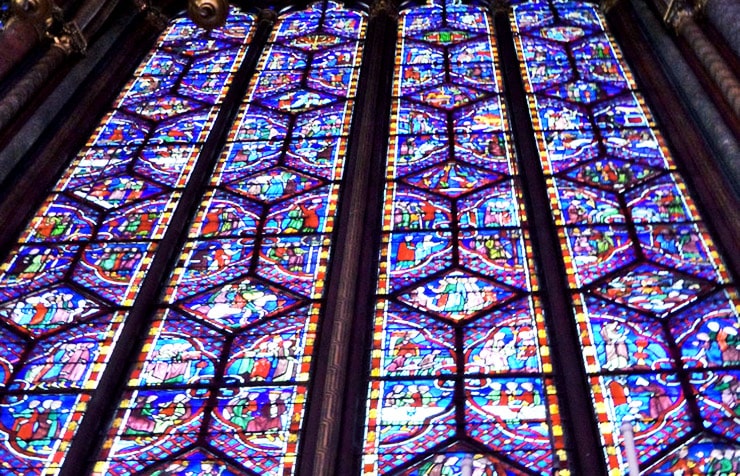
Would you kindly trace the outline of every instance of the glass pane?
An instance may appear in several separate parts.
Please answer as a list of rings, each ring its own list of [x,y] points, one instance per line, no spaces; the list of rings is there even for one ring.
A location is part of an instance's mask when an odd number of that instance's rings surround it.
[[[567,465],[545,329],[521,189],[498,68],[497,48],[486,9],[450,3],[411,8],[400,14],[383,221],[383,235],[378,282],[362,474],[554,474]]]
[[[707,474],[736,457],[738,424],[736,390],[738,386],[737,374],[720,369],[737,364],[740,349],[737,293],[681,177],[617,47],[606,29],[601,14],[590,3],[537,1],[515,6],[512,15],[519,57],[525,67],[525,81],[537,142],[568,276],[586,366],[590,379],[608,467],[610,471],[627,471],[620,425],[626,420],[633,423],[637,452],[644,474]]]
[[[238,474],[287,475],[295,473],[317,329],[323,305],[325,283],[340,184],[344,170],[347,138],[362,51],[365,25],[364,15],[331,2],[318,2],[301,11],[284,14],[275,25],[204,196],[188,232],[187,239],[125,391],[96,470],[96,475],[173,472],[180,474]]]
[[[252,17],[234,12],[225,27],[210,33],[196,28],[188,19],[176,18],[160,38],[155,49],[147,56],[102,122],[35,215],[0,270],[0,318],[6,326],[1,330],[7,350],[1,357],[3,397],[0,403],[0,459],[19,474],[56,474],[104,370],[125,321],[185,187],[232,76],[243,59],[250,36]],[[206,52],[193,52],[192,45],[208,45]]]

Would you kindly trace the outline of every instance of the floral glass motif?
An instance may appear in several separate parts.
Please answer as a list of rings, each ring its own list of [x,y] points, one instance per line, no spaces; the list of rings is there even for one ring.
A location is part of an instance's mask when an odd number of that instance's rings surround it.
[[[364,443],[363,474],[554,474],[567,466],[545,330],[521,190],[497,65],[497,51],[486,9],[447,2],[411,8],[401,13],[396,65],[383,220],[383,239],[375,315],[369,400]]]
[[[567,271],[587,371],[589,375],[608,468],[614,475],[626,470],[620,426],[623,421],[633,422],[638,456],[643,474],[730,474],[737,470],[740,427],[740,380],[736,370],[740,360],[739,297],[686,188],[623,59],[596,8],[587,3],[538,0],[515,5],[512,15],[519,57],[522,62],[536,138]]]
[[[328,257],[345,157],[347,136],[361,59],[365,21],[363,13],[349,10],[333,2],[318,2],[304,10],[281,15],[265,49],[202,202],[197,211],[166,294],[155,317],[95,470],[95,474],[206,474],[236,474],[289,475],[295,471],[315,335],[322,304]]]
[[[187,18],[176,19],[160,38],[157,48],[145,59],[108,114],[28,225],[8,259],[0,266],[0,332],[6,350],[0,358],[1,380],[0,421],[0,466],[16,474],[56,474],[100,378],[121,329],[189,177],[230,80],[244,56],[252,23],[250,16],[234,12],[224,28],[209,33],[196,28]]]

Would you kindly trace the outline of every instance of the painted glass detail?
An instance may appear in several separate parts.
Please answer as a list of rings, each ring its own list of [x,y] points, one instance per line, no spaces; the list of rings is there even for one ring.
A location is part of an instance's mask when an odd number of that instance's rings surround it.
[[[626,470],[620,426],[623,421],[633,422],[637,452],[644,474],[729,474],[737,470],[740,427],[737,366],[740,362],[739,297],[680,175],[616,45],[605,29],[602,16],[591,4],[537,1],[515,5],[512,16],[539,152],[568,275],[585,364],[590,379],[608,467],[614,475]]]
[[[195,215],[177,265],[140,354],[96,468],[96,474],[235,474],[290,475],[295,470],[317,325],[321,309],[340,181],[343,173],[347,138],[362,51],[365,24],[364,15],[331,2],[318,2],[305,10],[281,15],[265,49],[202,202]]]
[[[6,261],[0,267],[0,333],[6,349],[0,357],[0,465],[16,474],[56,474],[103,372],[120,331],[178,202],[234,71],[243,59],[252,23],[250,16],[234,13],[225,27],[208,34],[185,19],[176,19],[160,38],[157,47],[143,62],[109,113],[32,219]]]
[[[377,294],[362,474],[555,474],[567,465],[546,335],[517,169],[497,65],[497,51],[486,9],[449,3],[407,9],[400,16],[383,222],[383,238]]]

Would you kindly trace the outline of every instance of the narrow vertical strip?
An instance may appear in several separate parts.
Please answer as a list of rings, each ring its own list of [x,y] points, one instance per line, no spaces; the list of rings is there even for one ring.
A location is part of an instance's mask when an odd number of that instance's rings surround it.
[[[211,33],[197,29],[187,20],[178,18],[160,39],[158,48],[147,58],[88,143],[47,198],[0,269],[0,332],[7,345],[2,356],[2,400],[0,404],[0,438],[3,453],[2,464],[22,474],[57,474],[114,350],[126,319],[186,185],[234,71],[243,58],[250,35],[251,17],[236,13],[225,28]]]
[[[512,16],[520,59],[553,216],[558,232],[587,372],[591,381],[593,402],[604,447],[604,457],[612,475],[627,471],[621,423],[632,422],[638,460],[643,474],[681,472],[713,473],[737,460],[739,452],[740,421],[737,417],[738,400],[729,396],[740,386],[740,342],[735,338],[740,327],[737,290],[707,232],[681,176],[612,38],[605,30],[603,19],[591,4],[538,1],[515,5]]]
[[[340,186],[345,166],[346,144],[363,47],[364,15],[326,0],[280,17],[259,64],[188,233],[187,239],[136,363],[95,470],[96,474],[126,474],[175,468],[196,473],[211,470],[234,473],[288,475],[296,472],[316,335],[324,302],[324,289]]]
[[[383,225],[364,447],[363,474],[419,474],[479,472],[517,474],[566,474],[567,466],[547,340],[520,183],[497,62],[498,54],[489,19],[483,8],[448,3],[438,3],[401,12],[384,204]]]

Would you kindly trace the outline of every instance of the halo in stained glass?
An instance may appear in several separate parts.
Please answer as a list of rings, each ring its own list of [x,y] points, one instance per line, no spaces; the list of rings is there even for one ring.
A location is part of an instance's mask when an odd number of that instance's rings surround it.
[[[58,284],[36,292],[29,293],[17,299],[0,304],[0,317],[19,326],[32,335],[38,337],[65,325],[83,320],[103,309],[104,304],[98,300],[72,286],[64,284]]]
[[[468,87],[451,84],[445,84],[435,87],[428,88],[418,93],[408,95],[409,99],[414,99],[434,107],[450,110],[467,104],[483,97],[484,93]]]
[[[295,295],[268,285],[252,278],[244,278],[196,295],[179,303],[178,307],[190,314],[209,322],[223,329],[238,329],[274,315],[295,305],[299,302]]]
[[[596,186],[613,191],[620,191],[630,188],[639,183],[645,180],[653,177],[662,172],[662,170],[651,167],[641,163],[614,158],[603,158],[588,162],[583,164],[566,172],[567,177],[573,180],[583,182],[589,185]]]
[[[463,271],[457,271],[448,272],[434,279],[399,296],[400,301],[413,307],[455,321],[467,320],[486,310],[511,298],[515,293],[507,287],[500,285]]]
[[[730,475],[740,458],[740,445],[732,443],[714,436],[704,435],[699,435],[661,459],[658,463],[647,470],[652,474],[721,474],[726,473]]]
[[[227,187],[239,194],[267,203],[272,203],[295,195],[319,186],[323,184],[319,179],[284,168],[280,167],[276,167],[231,183]]]
[[[671,319],[672,326],[671,330],[681,351],[684,364],[689,367],[732,366],[740,364],[740,341],[738,329],[740,328],[740,305],[736,292],[721,291],[716,294],[684,310]]]
[[[172,145],[151,145],[142,149],[133,167],[134,172],[160,184],[171,187],[179,187],[184,186],[188,179],[194,163],[200,151],[198,146],[186,144],[176,144]]]
[[[283,233],[287,234],[300,233],[328,233],[332,231],[333,223],[332,210],[328,208],[329,203],[334,201],[337,192],[336,187],[329,186],[312,190],[296,197],[292,200],[281,203],[269,209],[263,229],[264,233]]]
[[[449,227],[451,223],[451,204],[446,200],[416,189],[399,184],[394,190],[394,197],[392,215],[393,215],[392,224],[389,225],[390,229],[397,231],[404,230],[443,229]]]
[[[94,227],[100,216],[100,211],[71,199],[64,195],[51,195],[36,215],[24,235],[26,242],[42,242],[79,241],[92,239]]]
[[[482,187],[499,178],[496,174],[491,173],[485,174],[481,171],[473,167],[455,162],[450,161],[433,166],[416,174],[406,177],[405,181],[411,185],[449,197],[453,198]]]
[[[629,269],[622,271],[605,282],[594,287],[592,292],[605,298],[628,306],[660,316],[684,306],[706,292],[710,287],[709,283],[685,275],[681,273],[651,264],[641,264]]]
[[[230,349],[231,353],[223,376],[229,383],[240,384],[259,384],[263,382],[287,382],[294,383],[298,380],[305,380],[308,376],[306,370],[310,364],[315,334],[308,324],[311,319],[311,307],[301,307],[274,319],[250,327],[235,338]]]
[[[674,375],[666,374],[631,374],[599,377],[599,387],[603,393],[611,421],[620,422],[627,420],[632,422],[638,459],[643,462],[680,441],[691,432],[691,416],[680,384]],[[621,438],[621,433],[616,435]]]

